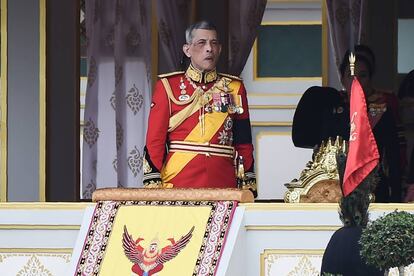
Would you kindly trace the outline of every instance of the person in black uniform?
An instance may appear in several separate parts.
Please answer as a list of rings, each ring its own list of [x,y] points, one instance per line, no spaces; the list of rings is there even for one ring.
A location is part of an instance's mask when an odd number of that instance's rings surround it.
[[[293,144],[297,147],[317,149],[321,143],[329,138],[335,138],[339,136],[348,141],[349,133],[349,109],[348,105],[345,101],[346,93],[330,87],[313,86],[307,89],[301,98],[296,109],[293,120],[292,135]]]
[[[384,275],[384,271],[366,263],[361,254],[361,247],[360,240],[363,230],[367,225],[369,218],[370,195],[373,187],[377,185],[378,180],[377,175],[377,170],[373,170],[348,196],[342,197],[339,203],[339,217],[343,224],[343,227],[334,232],[325,250],[322,260],[321,271],[321,275],[330,274],[330,275],[357,276],[379,276]],[[336,157],[338,173],[340,182],[342,184],[346,161],[346,153],[338,153]]]
[[[384,272],[372,266],[366,264],[360,254],[361,246],[359,242],[362,232],[362,227],[354,225],[355,226],[345,226],[336,231],[331,238],[325,250],[322,261],[321,271],[321,275],[325,275],[322,273],[329,273],[334,275],[353,276],[380,276],[384,275]]]
[[[368,115],[380,155],[379,170],[378,169],[379,178],[379,182],[375,190],[375,202],[401,202],[402,191],[401,190],[401,167],[400,148],[397,127],[393,112],[386,99],[382,97],[377,97],[371,86],[371,80],[373,72],[373,66],[365,55],[360,55],[357,50],[356,55],[356,75],[364,91],[367,103],[368,111]],[[348,95],[350,95],[352,80],[350,73],[348,59],[349,51],[345,55],[340,68],[342,78],[341,80],[346,90]]]
[[[346,140],[349,140],[349,99],[352,80],[350,74],[348,58],[349,50],[345,55],[340,67],[341,75],[341,80],[345,90],[341,91],[328,87],[312,87],[307,90],[302,97],[299,103],[294,116],[292,131],[292,139],[296,147],[317,148],[322,141],[339,136]],[[373,69],[369,59],[365,56],[356,52],[355,74],[360,82],[366,96],[368,109],[368,114],[380,155],[380,161],[378,173],[380,180],[375,190],[375,202],[401,202],[401,171],[398,138],[396,124],[390,109],[382,98],[370,98],[372,91],[371,80]]]

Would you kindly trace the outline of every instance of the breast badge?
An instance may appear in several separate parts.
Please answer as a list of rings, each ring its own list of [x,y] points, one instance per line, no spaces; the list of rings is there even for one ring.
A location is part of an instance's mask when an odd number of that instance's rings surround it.
[[[180,94],[181,94],[178,99],[180,100],[178,101],[186,101],[190,99],[190,97],[187,93],[186,88],[187,88],[182,77],[181,76],[179,88],[180,90]]]
[[[187,94],[183,94],[185,95],[180,95],[178,99],[180,100],[178,101],[186,101],[190,99],[190,96]]]

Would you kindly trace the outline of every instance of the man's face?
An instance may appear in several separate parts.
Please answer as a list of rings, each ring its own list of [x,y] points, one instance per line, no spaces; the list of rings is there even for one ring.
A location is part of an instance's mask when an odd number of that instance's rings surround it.
[[[186,56],[190,58],[193,66],[201,71],[208,71],[213,70],[216,66],[221,50],[221,46],[218,40],[216,31],[212,30],[196,29],[192,31],[193,38],[190,44],[186,44],[183,46],[183,50]]]

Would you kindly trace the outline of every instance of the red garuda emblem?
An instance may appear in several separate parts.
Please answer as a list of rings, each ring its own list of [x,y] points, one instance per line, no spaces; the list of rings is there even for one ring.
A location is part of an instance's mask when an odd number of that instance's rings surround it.
[[[159,242],[157,238],[153,239],[146,249],[139,244],[144,238],[138,238],[135,242],[131,235],[128,233],[126,225],[124,225],[123,241],[122,239],[124,252],[128,259],[133,263],[132,270],[135,273],[140,276],[150,276],[160,271],[164,268],[164,263],[168,262],[178,255],[178,254],[189,242],[192,236],[194,225],[187,234],[183,236],[176,242],[175,242],[174,238],[169,238],[170,244],[161,249],[159,247]]]

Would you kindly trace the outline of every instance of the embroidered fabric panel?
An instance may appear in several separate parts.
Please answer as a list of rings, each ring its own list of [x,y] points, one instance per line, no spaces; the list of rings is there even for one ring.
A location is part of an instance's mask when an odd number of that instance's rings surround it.
[[[91,221],[80,258],[76,270],[76,275],[99,275],[102,262],[106,252],[116,216],[118,211],[121,206],[154,206],[201,207],[211,206],[211,210],[206,225],[201,245],[192,275],[214,275],[218,265],[227,234],[237,202],[235,201],[139,201],[102,201],[98,203]]]
[[[215,202],[216,207],[213,209],[211,217],[210,215],[209,223],[204,236],[206,244],[203,244],[202,249],[206,250],[200,250],[199,258],[200,262],[199,264],[198,261],[193,275],[214,275],[222,250],[224,246],[225,238],[230,225],[232,216],[234,212],[236,203],[228,201],[222,201],[220,202]]]

